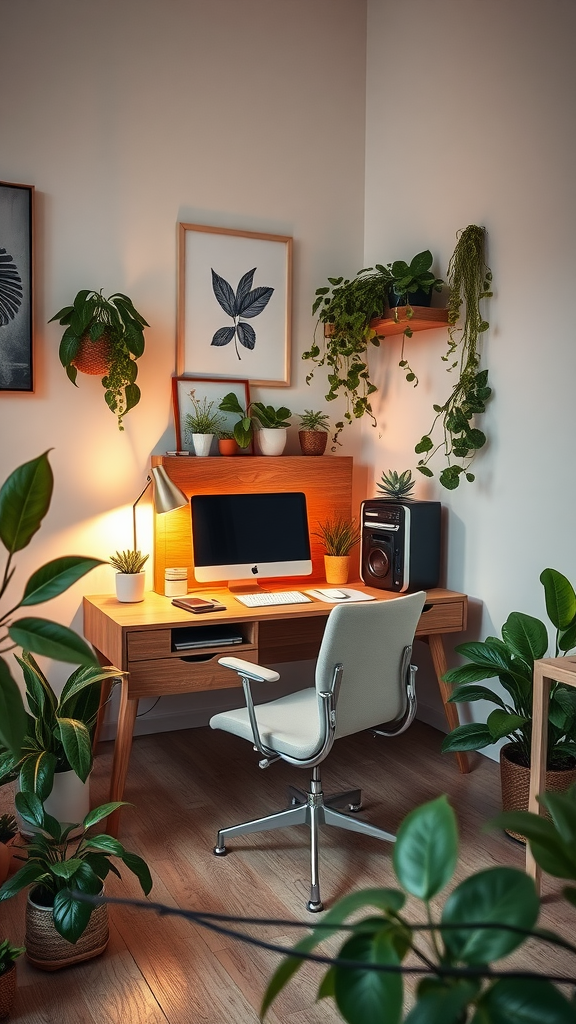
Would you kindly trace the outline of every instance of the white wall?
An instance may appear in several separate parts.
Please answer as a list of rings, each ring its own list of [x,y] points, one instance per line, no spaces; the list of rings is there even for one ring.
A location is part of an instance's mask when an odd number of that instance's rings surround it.
[[[473,222],[487,227],[487,258],[493,272],[495,296],[484,305],[491,327],[483,347],[494,395],[483,420],[490,442],[475,464],[477,480],[451,493],[422,479],[418,496],[440,499],[448,509],[447,586],[467,592],[472,600],[470,637],[497,633],[510,611],[520,610],[546,619],[539,572],[553,566],[576,583],[576,548],[573,537],[576,478],[574,471],[576,344],[570,299],[576,272],[574,183],[576,179],[576,141],[573,128],[576,69],[573,54],[576,8],[570,0],[526,0],[521,4],[491,0],[406,0],[401,4],[368,0],[368,42],[365,248],[364,263],[410,258],[423,248],[433,250],[437,275],[444,277],[458,230]],[[413,447],[432,422],[432,403],[446,400],[451,384],[440,358],[446,348],[444,330],[415,335],[408,351],[421,383],[412,390],[397,367],[398,343],[387,344],[372,367],[382,385],[381,434],[364,429],[364,460],[373,466],[376,480],[383,469],[416,467]],[[422,696],[434,713],[434,691]]]
[[[41,532],[17,560],[17,575],[11,589],[16,597],[30,572],[52,556],[81,552],[106,559],[113,550],[131,545],[131,505],[144,484],[150,454],[174,447],[170,378],[175,369],[176,225],[181,221],[291,235],[294,239],[293,357],[291,389],[254,389],[255,396],[301,411],[323,405],[324,384],[307,387],[301,354],[311,343],[313,291],[337,263],[353,268],[361,261],[363,241],[366,5],[364,0],[114,0],[21,0],[2,7],[2,89],[0,93],[0,180],[37,186],[36,278],[37,291],[36,394],[0,394],[0,482],[13,468],[50,447],[55,477],[54,501]],[[46,321],[82,288],[126,291],[150,324],[139,376],[143,396],[140,405],[126,417],[124,434],[106,407],[99,378],[79,377],[79,390],[71,386],[58,360],[59,326]],[[105,565],[39,612],[81,630],[81,593],[107,592],[113,588],[113,570]],[[60,666],[52,667],[54,680],[69,674]],[[290,450],[297,451],[295,419]],[[150,513],[139,505],[139,523]]]

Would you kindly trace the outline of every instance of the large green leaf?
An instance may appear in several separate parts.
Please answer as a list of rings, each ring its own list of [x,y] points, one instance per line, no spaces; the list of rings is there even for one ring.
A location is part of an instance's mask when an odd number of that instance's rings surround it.
[[[533,881],[522,871],[507,867],[488,868],[469,877],[450,894],[445,904],[442,915],[442,924],[456,925],[463,924],[462,928],[442,930],[443,940],[452,957],[469,965],[484,965],[503,957],[523,943],[525,937],[513,931],[498,928],[498,924],[512,926],[522,929],[532,929],[537,921],[539,910],[539,902]],[[494,928],[484,927],[492,923]]]
[[[544,657],[547,651],[549,640],[546,627],[542,621],[534,617],[521,612],[511,612],[502,628],[502,636],[514,654],[521,658],[528,664],[532,664],[534,660]]]
[[[553,625],[560,630],[566,630],[576,617],[576,594],[571,583],[564,575],[553,569],[547,568],[540,574],[540,580],[544,587],[546,610]]]
[[[402,886],[411,894],[423,900],[429,900],[446,885],[452,876],[456,865],[458,848],[458,835],[455,815],[445,795],[416,808],[407,815],[400,825],[393,854],[393,864],[396,875]]]
[[[32,715],[37,721],[40,719],[50,733],[54,729],[56,718],[57,698],[45,675],[29,651],[23,650],[21,657],[15,656],[23,672],[26,687],[28,704]]]
[[[457,703],[462,702],[471,702],[479,700],[485,700],[497,704],[500,708],[505,709],[504,703],[500,696],[492,691],[488,687],[471,685],[460,685],[450,694],[449,701]]]
[[[470,980],[460,979],[452,983],[443,982],[439,979],[427,980],[427,984],[419,987],[416,1003],[405,1019],[405,1024],[461,1024],[463,1019],[462,1015],[465,1008],[477,995],[480,983]]]
[[[402,976],[398,973],[389,973],[360,966],[356,968],[336,968],[334,974],[334,995],[337,1006],[347,1024],[382,1024],[384,1007],[386,1024],[399,1024],[402,1013],[403,991]],[[345,943],[340,952],[342,958],[358,961],[362,964],[398,966],[400,962],[389,933],[385,930],[375,935],[356,934]]]
[[[0,656],[0,742],[15,758],[19,757],[26,730],[26,716],[20,691],[10,672],[5,660]]]
[[[26,585],[21,605],[28,606],[45,602],[59,595],[98,565],[105,564],[103,560],[79,556],[65,556],[51,561],[32,574]]]
[[[10,474],[0,489],[0,540],[11,554],[26,547],[39,528],[50,505],[53,487],[53,475],[48,459],[48,450],[40,456],[20,466]]]
[[[73,630],[48,620],[40,618],[27,617],[16,620],[10,627],[8,631],[11,639],[26,650],[65,662],[73,662],[86,665],[93,665],[97,662],[93,650]]]
[[[90,904],[74,899],[67,888],[63,888],[55,895],[53,910],[54,925],[59,934],[68,941],[75,943],[83,933],[87,925],[94,907]],[[81,862],[78,868],[68,880],[70,887],[91,895],[98,895],[102,887],[101,881],[88,864]]]
[[[129,851],[125,851],[121,859],[128,868],[138,879],[145,895],[148,895],[152,887],[152,880],[149,868],[143,859],[137,855]]]
[[[39,750],[38,752],[28,755],[21,766],[19,781],[20,789],[24,792],[30,792],[35,794],[44,802],[52,790],[57,759],[54,754],[44,750]]]
[[[92,754],[91,736],[86,726],[80,721],[70,718],[58,717],[57,721],[61,740],[68,763],[75,773],[85,783],[91,771],[93,761]]]
[[[443,739],[441,749],[443,753],[450,753],[464,751],[478,750],[493,743],[492,737],[487,725],[480,723],[471,723],[457,727]]]
[[[529,720],[522,716],[503,711],[498,708],[489,714],[486,725],[487,724],[493,743],[507,736],[512,737],[515,731],[522,728]]]
[[[576,879],[576,848],[571,844],[566,844],[551,821],[530,812],[518,810],[503,812],[494,818],[491,824],[519,833],[527,838],[533,855],[538,864],[549,874],[557,878]]]
[[[0,887],[0,902],[14,896],[31,885],[39,881],[45,872],[44,866],[36,861],[29,861],[13,875],[4,882]]]
[[[478,1009],[471,1024],[576,1024],[576,1009],[550,981],[538,979],[520,979],[508,978],[499,980],[484,993],[479,1001]]]
[[[576,788],[573,784],[567,792],[557,792],[551,791],[544,793],[540,800],[550,813],[557,830],[565,843],[572,846],[576,854]]]

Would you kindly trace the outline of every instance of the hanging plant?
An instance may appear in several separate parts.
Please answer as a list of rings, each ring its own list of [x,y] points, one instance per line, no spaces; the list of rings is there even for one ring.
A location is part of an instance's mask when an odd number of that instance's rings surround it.
[[[448,464],[439,475],[439,482],[448,489],[458,488],[462,473],[470,483],[476,478],[469,468],[477,453],[486,444],[486,434],[474,425],[475,417],[483,413],[491,392],[488,382],[488,369],[480,370],[479,343],[489,324],[480,313],[480,300],[492,296],[491,285],[492,275],[484,260],[485,228],[470,224],[458,234],[456,246],[448,267],[448,284],[450,288],[448,307],[448,320],[449,346],[442,360],[450,362],[449,372],[458,370],[458,379],[445,403],[441,405],[434,404],[435,417],[430,429],[415,446],[415,453],[423,455],[416,467],[426,477],[434,476],[428,462],[442,449]],[[431,437],[438,427],[442,433],[442,439],[436,443]]]
[[[75,386],[78,371],[102,376],[106,404],[117,417],[119,430],[123,430],[123,417],[138,404],[142,393],[135,383],[138,371],[136,361],[144,352],[144,328],[149,326],[126,295],[118,292],[107,299],[99,292],[83,290],[77,294],[72,305],[62,308],[49,322],[56,320],[66,328],[60,343],[59,357],[68,377]]]

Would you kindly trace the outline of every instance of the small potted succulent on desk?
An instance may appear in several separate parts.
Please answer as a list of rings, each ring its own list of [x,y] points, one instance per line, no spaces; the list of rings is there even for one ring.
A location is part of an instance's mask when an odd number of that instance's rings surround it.
[[[0,942],[0,1019],[4,1019],[9,1015],[13,1005],[16,992],[17,979],[16,978],[16,961],[25,950],[24,947],[17,947],[13,945],[6,939]]]
[[[144,565],[149,555],[144,555],[138,550],[132,550],[118,551],[109,559],[110,563],[117,571],[115,582],[117,599],[121,602],[132,603],[140,602],[144,599],[145,577]]]
[[[303,455],[314,456],[322,456],[326,449],[328,434],[330,428],[328,416],[321,411],[305,410],[303,414],[299,414],[300,426],[298,434],[301,451]]]
[[[347,583],[349,574],[350,552],[360,541],[360,528],[356,519],[342,514],[336,514],[319,525],[319,529],[313,535],[321,540],[325,548],[325,553],[324,557],[326,582],[337,586]]]
[[[196,399],[194,390],[191,390],[190,397],[194,412],[186,414],[185,425],[186,436],[191,438],[193,449],[196,456],[204,457],[209,456],[214,436],[219,434],[220,430],[224,425],[224,418],[218,411],[214,410],[214,401],[210,401],[205,397],[200,401]]]
[[[406,470],[400,473],[390,469],[388,473],[382,472],[381,481],[375,485],[380,493],[377,497],[382,497],[394,500],[414,500],[412,493],[415,485],[415,481],[412,477],[411,470]]]

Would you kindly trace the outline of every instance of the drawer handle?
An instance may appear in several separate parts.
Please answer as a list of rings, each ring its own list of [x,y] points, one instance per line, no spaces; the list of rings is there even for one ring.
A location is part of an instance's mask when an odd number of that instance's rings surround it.
[[[435,606],[432,604],[426,604],[423,606],[422,613],[422,614],[432,609]]]
[[[205,653],[203,654],[199,654],[193,655],[183,656],[178,660],[188,663],[198,663],[210,661],[215,659],[216,655],[209,653]]]

